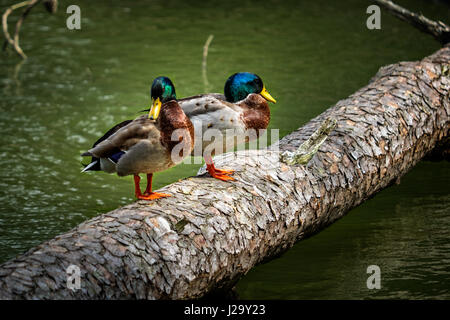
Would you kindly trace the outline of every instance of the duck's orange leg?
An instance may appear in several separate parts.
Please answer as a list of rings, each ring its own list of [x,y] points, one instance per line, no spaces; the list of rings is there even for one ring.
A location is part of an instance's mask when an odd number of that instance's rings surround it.
[[[135,195],[137,199],[144,200],[153,200],[165,197],[169,197],[172,195],[162,193],[152,192],[152,178],[153,174],[147,174],[147,186],[145,191],[143,195],[141,192],[140,187],[140,179],[139,175],[134,175],[135,191]]]
[[[156,199],[165,197],[169,197],[172,195],[163,193],[152,192],[152,182],[153,174],[147,174],[147,184],[146,189],[144,193],[144,196],[149,196],[153,199]]]
[[[229,175],[234,174],[234,170],[224,170],[215,168],[213,161],[211,157],[212,156],[206,156],[204,157],[206,164],[207,168],[206,168],[210,175],[214,178],[224,181],[227,181],[236,180]]]

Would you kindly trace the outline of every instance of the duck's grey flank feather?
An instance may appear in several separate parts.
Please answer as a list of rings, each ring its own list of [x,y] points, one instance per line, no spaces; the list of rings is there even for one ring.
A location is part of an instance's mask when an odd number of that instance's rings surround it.
[[[235,146],[235,138],[229,134],[229,129],[237,135],[241,137],[245,135],[246,129],[245,124],[242,119],[242,114],[244,110],[237,105],[225,101],[225,97],[220,94],[206,94],[183,99],[178,101],[185,114],[188,116],[194,126],[195,134],[194,156],[203,156],[203,151],[215,149],[214,155],[233,150]],[[211,137],[219,135],[218,134],[222,135],[217,139]]]

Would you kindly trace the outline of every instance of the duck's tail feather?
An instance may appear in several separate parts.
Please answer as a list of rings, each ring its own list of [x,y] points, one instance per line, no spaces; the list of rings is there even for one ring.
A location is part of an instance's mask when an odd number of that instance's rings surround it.
[[[100,169],[96,167],[98,166],[99,168],[100,162],[99,164],[99,160],[95,160],[93,161],[87,165],[85,167],[81,172],[82,173],[88,171],[97,171]]]

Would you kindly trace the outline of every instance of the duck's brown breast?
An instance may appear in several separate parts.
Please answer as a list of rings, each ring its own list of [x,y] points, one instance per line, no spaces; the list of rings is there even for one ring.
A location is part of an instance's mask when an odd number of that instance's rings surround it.
[[[194,128],[192,123],[175,100],[173,100],[164,104],[161,110],[161,114],[158,123],[159,128],[161,132],[161,144],[171,153],[177,145],[182,144],[176,150],[180,150],[178,157],[184,158],[190,154],[194,147]]]
[[[270,121],[270,109],[267,102],[263,97],[258,94],[251,94],[244,100],[239,104],[243,110],[241,117],[247,129],[254,129],[258,132],[262,129],[266,129]]]

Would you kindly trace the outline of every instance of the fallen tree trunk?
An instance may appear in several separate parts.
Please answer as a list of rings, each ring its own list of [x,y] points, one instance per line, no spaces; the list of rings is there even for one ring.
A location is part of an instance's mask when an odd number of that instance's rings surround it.
[[[161,190],[174,195],[151,203],[140,201],[94,218],[0,266],[0,298],[52,299],[67,298],[121,298],[176,299],[197,298],[218,290],[231,288],[237,280],[254,266],[285,251],[298,241],[318,232],[338,219],[350,210],[392,183],[407,172],[439,143],[449,137],[450,121],[450,45],[419,62],[403,62],[381,68],[368,85],[326,111],[301,128],[280,140],[278,145],[281,151],[294,150],[312,134],[326,118],[336,119],[337,125],[307,166],[283,164],[273,166],[281,156],[275,149],[255,151],[248,157],[241,153],[218,156],[215,161],[218,166],[229,166],[237,169],[235,182],[229,183],[206,177],[192,177],[165,187]],[[67,268],[71,265],[79,266],[81,273],[81,289],[72,291],[67,288]]]
[[[216,165],[235,167],[237,181],[230,183],[204,177],[193,177],[160,189],[174,195],[151,203],[140,201],[94,218],[0,266],[0,299],[86,299],[123,298],[156,299],[167,298],[178,299],[197,298],[232,288],[239,278],[257,264],[270,259],[289,249],[296,242],[317,233],[384,188],[397,181],[424,157],[433,160],[450,159],[450,43],[434,54],[418,62],[403,62],[381,68],[368,85],[326,111],[267,150],[222,155],[215,158]],[[444,44],[448,39],[449,27],[417,15],[386,0],[375,1],[429,33]],[[81,281],[79,290],[68,289],[68,271],[74,266],[80,270]]]

